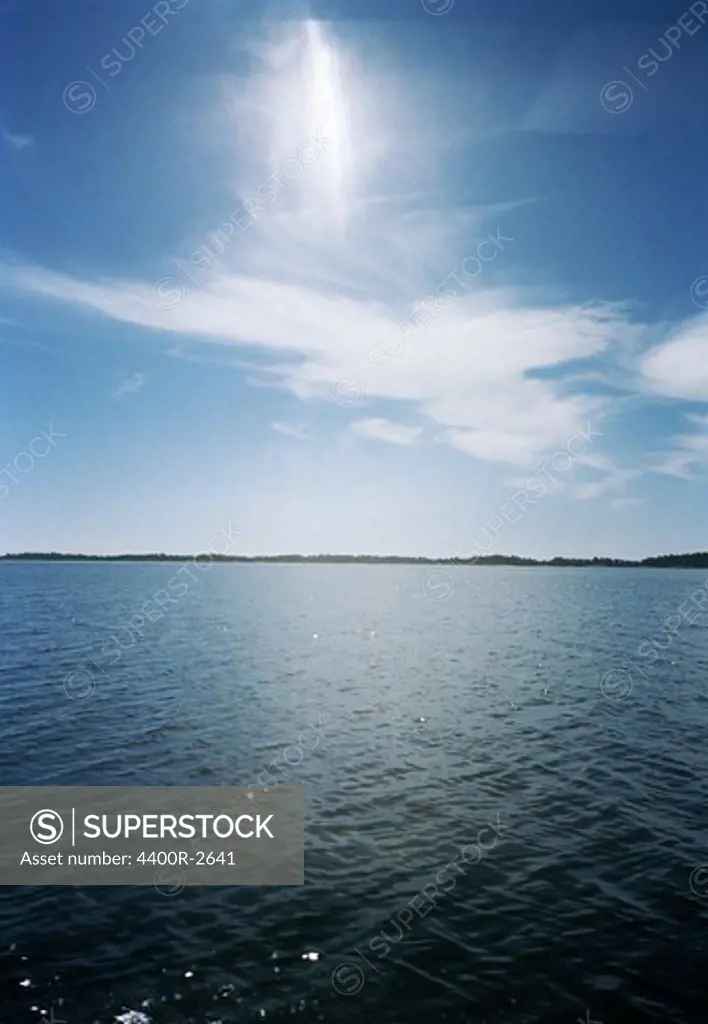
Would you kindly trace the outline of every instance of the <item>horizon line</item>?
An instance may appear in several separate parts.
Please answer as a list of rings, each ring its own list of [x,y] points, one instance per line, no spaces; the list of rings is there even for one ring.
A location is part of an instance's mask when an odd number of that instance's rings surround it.
[[[651,555],[640,558],[627,558],[619,556],[553,556],[549,558],[538,558],[513,554],[492,553],[480,555],[460,556],[432,556],[389,554],[383,555],[332,553],[307,554],[295,553],[237,555],[203,552],[192,554],[158,552],[103,554],[48,551],[26,552],[6,552],[0,556],[0,560],[15,561],[201,561],[207,560],[224,563],[267,562],[342,562],[429,564],[473,565],[480,563],[500,562],[510,564],[542,565],[571,563],[591,565],[597,563],[636,566],[655,562],[699,560],[708,569],[708,551],[699,551]]]

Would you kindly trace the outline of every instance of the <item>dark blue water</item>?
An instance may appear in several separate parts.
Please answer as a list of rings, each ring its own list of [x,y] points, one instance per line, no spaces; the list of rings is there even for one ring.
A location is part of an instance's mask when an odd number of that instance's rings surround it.
[[[11,1024],[53,1018],[68,1022],[367,1021],[439,1021],[505,1024],[586,1020],[705,1022],[708,945],[708,854],[708,615],[663,625],[706,581],[704,572],[655,570],[474,568],[431,577],[419,566],[228,565],[192,571],[186,591],[170,586],[178,564],[26,564],[0,563],[0,784],[304,784],[307,792],[306,886],[299,888],[188,888],[170,897],[154,888],[0,888],[0,1019]],[[480,852],[452,873],[445,865],[476,844]],[[400,915],[423,888],[425,912]],[[153,594],[180,595],[154,612]],[[637,653],[653,637],[656,658]],[[138,632],[126,623],[140,613],[146,620]]]

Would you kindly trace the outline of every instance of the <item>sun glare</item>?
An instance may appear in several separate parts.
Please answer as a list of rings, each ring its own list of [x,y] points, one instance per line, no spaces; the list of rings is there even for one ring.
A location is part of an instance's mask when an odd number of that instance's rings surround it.
[[[306,47],[304,75],[305,91],[305,107],[309,133],[318,133],[330,141],[327,147],[327,157],[323,164],[326,169],[322,176],[338,208],[340,215],[344,215],[345,200],[344,191],[345,184],[344,175],[350,168],[347,114],[342,84],[342,68],[340,59],[334,44],[327,39],[320,23],[309,20],[306,24]]]

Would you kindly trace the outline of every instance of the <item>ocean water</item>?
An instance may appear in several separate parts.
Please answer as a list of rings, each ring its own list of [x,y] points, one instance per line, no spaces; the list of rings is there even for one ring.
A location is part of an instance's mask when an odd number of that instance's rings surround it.
[[[169,585],[181,566],[173,564],[0,564],[0,784],[133,785],[301,784],[307,788],[306,886],[288,888],[184,888],[0,887],[0,1021],[113,1022],[349,1021],[520,1024],[539,1022],[705,1022],[708,932],[708,616],[686,615],[686,600],[707,585],[702,571],[305,565],[218,565],[182,573],[187,590]],[[161,589],[176,597],[148,619],[142,610]],[[425,887],[424,912],[400,915]],[[140,613],[146,620],[137,633],[126,624]],[[468,851],[454,872],[444,870],[463,849]]]

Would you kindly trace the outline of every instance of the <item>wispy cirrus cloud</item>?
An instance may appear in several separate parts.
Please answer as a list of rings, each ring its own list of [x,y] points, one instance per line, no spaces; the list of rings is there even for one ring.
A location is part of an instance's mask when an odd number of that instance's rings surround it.
[[[284,421],[275,421],[270,424],[271,428],[278,433],[291,438],[299,440],[309,440],[312,436],[303,425],[295,423],[291,423]]]
[[[4,281],[20,290],[162,332],[190,335],[205,342],[261,350],[265,358],[261,367],[275,385],[304,400],[332,401],[332,383],[353,372],[366,380],[366,404],[412,402],[422,418],[439,427],[447,444],[478,458],[526,466],[569,437],[591,414],[595,422],[609,409],[607,396],[568,391],[561,376],[546,380],[530,375],[540,369],[560,371],[575,360],[603,354],[639,329],[609,304],[550,306],[530,303],[528,296],[507,287],[460,295],[398,358],[395,366],[377,379],[360,368],[373,342],[391,335],[397,323],[397,308],[380,298],[356,298],[322,282],[302,284],[222,270],[203,290],[187,294],[178,310],[165,309],[154,303],[150,283],[120,280],[82,280],[37,267],[5,267]]]
[[[648,393],[675,398],[708,402],[708,316],[703,315],[677,327],[662,343],[653,347],[642,356],[639,363],[640,384]]]
[[[670,438],[666,451],[654,454],[649,461],[649,468],[654,472],[687,480],[696,479],[697,472],[708,467],[708,414],[691,413],[686,415],[686,420],[699,428],[692,433],[683,433]]]
[[[620,468],[607,453],[597,452],[592,452],[579,457],[577,461],[577,466],[589,472],[598,474],[599,479],[587,480],[574,486],[572,490],[573,497],[581,501],[595,500],[606,496],[615,495],[610,502],[612,507],[616,501],[631,501],[631,498],[617,497],[617,491],[621,495],[628,484],[643,476],[646,471],[645,467],[639,468]]]
[[[422,432],[422,427],[414,427],[380,418],[371,418],[363,420],[354,421],[350,426],[351,432],[364,439],[381,441],[391,444],[405,446],[412,445]]]
[[[191,252],[203,250],[204,231],[184,223],[184,246],[148,279],[80,276],[20,261],[1,270],[4,287],[170,336],[213,353],[216,345],[243,350],[269,384],[309,404],[337,400],[336,381],[356,380],[344,405],[355,406],[354,435],[401,445],[412,444],[426,428],[444,444],[476,459],[531,471],[589,420],[598,428],[617,406],[598,386],[617,353],[635,353],[646,345],[644,326],[616,303],[536,293],[516,286],[505,248],[474,280],[449,281],[451,269],[462,267],[491,228],[516,237],[511,219],[519,207],[532,201],[527,194],[484,205],[454,205],[440,194],[440,170],[446,155],[445,132],[414,135],[386,130],[407,102],[380,87],[388,72],[360,74],[355,57],[335,44],[323,27],[309,23],[283,26],[280,37],[253,45],[258,72],[216,81],[223,138],[237,138],[226,129],[238,127],[239,158],[232,173],[233,208],[223,210],[224,224],[246,195],[257,195],[273,167],[286,170],[303,144],[318,131],[331,142],[313,165],[299,167],[271,204],[267,199],[236,244],[224,245],[200,277],[182,273]],[[654,380],[684,396],[690,385],[682,367],[696,342],[687,327],[640,360],[639,377],[647,394]],[[381,368],[369,357],[378,344],[387,349],[402,319],[427,296],[438,294],[443,279],[453,286],[454,298],[440,304],[426,329],[410,336],[390,366]],[[636,472],[597,465],[604,481],[582,483],[573,494],[582,499],[620,491]],[[155,284],[167,267],[180,276],[172,302],[156,301]],[[304,431],[294,422],[275,420],[270,427],[283,435],[304,440]],[[512,257],[534,260],[533,243],[515,239]],[[140,389],[137,374],[121,394]],[[670,344],[680,347],[679,358],[666,354]],[[352,408],[342,410],[342,424],[349,424]]]
[[[16,151],[21,151],[34,145],[35,140],[34,137],[28,134],[13,133],[3,129],[0,138],[3,147],[9,149]]]
[[[145,382],[145,376],[141,373],[134,373],[123,380],[111,393],[111,398],[118,399],[128,394],[136,393],[141,390]]]
[[[623,489],[628,483],[642,475],[642,470],[619,470],[606,474],[603,480],[583,483],[574,488],[573,496],[580,500],[593,500],[604,496],[610,492]]]
[[[641,498],[634,497],[630,498],[621,498],[610,500],[610,507],[616,511],[620,511],[624,509],[631,508],[641,505],[643,502]]]

